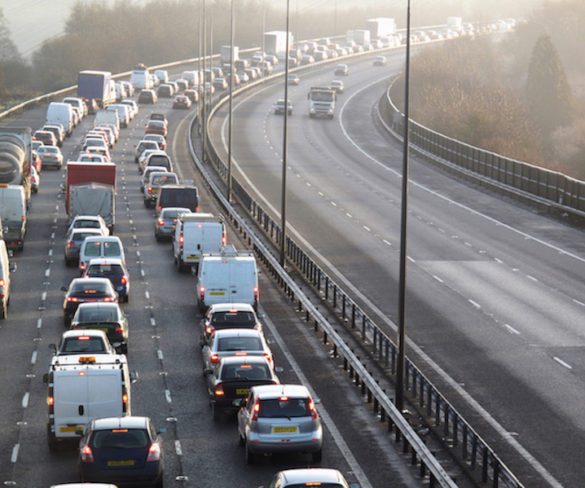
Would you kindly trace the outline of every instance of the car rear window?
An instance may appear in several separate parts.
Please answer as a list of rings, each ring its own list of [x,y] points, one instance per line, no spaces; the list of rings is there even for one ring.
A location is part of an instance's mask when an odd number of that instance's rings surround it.
[[[170,162],[169,158],[167,156],[161,155],[154,155],[149,158],[149,165],[151,166],[155,166],[168,167]]]
[[[108,286],[109,282],[98,282],[95,280],[80,280],[73,285],[72,292],[77,294],[94,295],[101,295],[105,294],[110,291]]]
[[[116,307],[101,307],[97,309],[90,307],[81,307],[78,309],[77,320],[80,322],[114,322],[118,321],[118,312]]]
[[[96,265],[92,265],[88,267],[87,275],[91,277],[104,277],[121,276],[125,274],[123,269],[121,265],[117,264],[98,264]]]
[[[227,311],[225,312],[215,312],[211,318],[211,324],[216,328],[228,328],[232,327],[251,328],[255,327],[256,321],[253,312],[243,311]]]
[[[148,436],[145,430],[139,429],[114,429],[110,430],[102,430],[94,432],[91,442],[95,448],[110,448],[121,449],[146,448],[149,442]]]
[[[271,377],[270,371],[268,366],[264,364],[231,364],[227,365],[224,365],[222,369],[221,380],[261,380],[270,379]]]
[[[309,409],[309,402],[308,398],[293,398],[281,397],[283,398],[271,399],[265,399],[260,401],[259,417],[266,418],[299,417],[304,417],[311,416],[311,413]]]
[[[101,352],[106,350],[102,339],[98,337],[82,336],[78,337],[65,339],[60,351],[63,353],[74,353],[81,352],[79,353],[92,352]]]
[[[261,342],[259,338],[255,337],[227,337],[225,338],[219,338],[218,341],[217,350],[222,352],[237,351],[259,351],[263,350]]]
[[[162,207],[180,207],[189,208],[190,210],[195,211],[199,205],[198,194],[197,190],[194,188],[166,188],[161,190],[159,198],[159,205]]]
[[[76,232],[78,233],[73,233],[72,238],[73,242],[83,242],[84,239],[88,237],[95,236],[95,233],[83,232]]]
[[[306,488],[309,486],[317,486],[320,488],[344,488],[344,485],[337,483],[310,482],[308,482],[299,484],[298,483],[292,484],[287,484],[286,487],[289,488]]]
[[[92,220],[77,220],[75,223],[74,228],[100,228],[100,224],[98,221]]]
[[[171,210],[166,209],[162,211],[161,215],[161,219],[175,219],[181,214],[182,214],[186,212],[186,210],[175,210],[173,209]]]
[[[159,186],[167,184],[177,184],[178,182],[177,176],[174,174],[170,173],[168,174],[158,175],[154,175],[151,180],[151,184],[154,186]]]

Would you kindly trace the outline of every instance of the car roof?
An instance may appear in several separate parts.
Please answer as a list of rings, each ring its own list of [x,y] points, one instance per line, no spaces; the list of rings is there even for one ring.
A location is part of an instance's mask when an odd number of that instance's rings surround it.
[[[120,309],[121,312],[121,309],[119,305],[119,304],[111,302],[85,302],[87,303],[82,303],[78,305],[78,310],[83,309],[104,309],[113,308]]]
[[[261,364],[270,366],[267,359],[263,356],[229,356],[220,359],[220,363],[225,364]]]
[[[117,488],[116,485],[111,484],[97,483],[69,483],[65,484],[51,485],[51,488]]]
[[[310,395],[308,389],[302,385],[280,384],[282,385],[265,385],[252,387],[253,389],[260,399],[271,399],[283,396],[294,398],[305,398]]]
[[[73,338],[81,336],[88,336],[99,337],[103,339],[107,337],[104,331],[93,329],[81,330],[75,329],[73,330],[69,330],[62,333],[62,339]]]
[[[108,278],[94,277],[82,277],[78,278],[75,278],[71,281],[70,286],[82,282],[98,282],[104,284],[109,284],[111,283],[109,279]],[[86,238],[86,240],[88,239],[90,238]]]
[[[94,258],[89,261],[88,267],[92,265],[120,265],[122,266],[124,264],[122,260],[118,258]]]
[[[229,337],[261,337],[262,333],[256,330],[252,329],[224,329],[215,331],[214,335],[218,338]]]
[[[238,311],[246,311],[255,313],[254,309],[251,304],[243,303],[221,303],[217,304],[212,304],[209,309],[209,312],[221,312],[237,310]]]
[[[94,228],[86,228],[80,227],[82,228],[73,228],[72,230],[72,234],[88,233],[93,234],[97,236],[101,236],[102,235],[101,230]]]
[[[124,417],[109,417],[97,419],[93,421],[93,430],[107,430],[119,428],[147,428],[149,417],[129,416]]]
[[[172,211],[178,212],[183,211],[189,213],[192,211],[188,208],[182,207],[166,207],[161,210],[161,215],[164,213],[169,213]]]
[[[100,221],[103,219],[99,216],[87,215],[79,215],[75,216],[72,222],[72,223],[79,220],[87,220]]]
[[[111,242],[117,242],[121,244],[122,244],[120,238],[116,236],[94,236],[96,237],[91,236],[93,237],[88,237],[85,242],[94,242],[98,241]]]
[[[335,469],[317,468],[302,468],[300,469],[292,469],[281,471],[280,473],[286,482],[291,484],[312,482],[317,483],[339,483],[345,480],[339,471]]]

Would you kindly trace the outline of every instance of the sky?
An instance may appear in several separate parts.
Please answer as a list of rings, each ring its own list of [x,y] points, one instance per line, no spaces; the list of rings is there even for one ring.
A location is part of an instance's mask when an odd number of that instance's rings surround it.
[[[47,39],[62,33],[70,10],[76,0],[0,0],[0,5],[7,20],[12,38],[20,52],[26,58]],[[446,11],[453,12],[467,17],[477,15],[485,16],[487,12],[493,12],[495,17],[521,15],[542,2],[542,0],[491,0],[487,2],[483,0],[411,0],[413,12],[413,17],[417,9],[423,9],[431,6],[435,8],[440,4],[444,4]],[[291,0],[291,9],[297,9],[301,12],[319,8],[331,8],[335,6],[340,9],[352,4],[367,5],[387,5],[391,6],[404,5],[407,0]],[[285,0],[269,0],[274,5],[285,4]],[[148,3],[148,0],[131,0],[137,3]],[[111,3],[115,0],[99,0],[103,3]],[[416,17],[412,22],[416,25]]]

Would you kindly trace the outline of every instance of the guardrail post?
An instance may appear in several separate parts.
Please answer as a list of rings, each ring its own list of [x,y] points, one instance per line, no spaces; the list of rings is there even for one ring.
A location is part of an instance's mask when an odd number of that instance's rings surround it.
[[[472,438],[471,459],[470,466],[472,470],[475,469],[477,461],[477,447],[478,442],[477,440],[477,436],[474,434]]]
[[[465,461],[467,459],[468,455],[467,449],[468,449],[467,443],[468,441],[467,436],[468,438],[468,431],[467,424],[463,423],[462,434],[462,448],[461,453],[462,451],[462,457]]]
[[[333,308],[336,309],[337,303],[337,285],[335,284],[333,284]]]
[[[346,297],[345,292],[342,296],[342,320],[345,320],[346,318]]]
[[[325,279],[325,298],[328,302],[329,296],[329,278],[326,274]]]
[[[487,446],[483,446],[482,459],[482,480],[484,483],[487,482],[488,478],[488,466],[489,468],[488,459],[488,450]]]
[[[352,303],[351,318],[351,328],[354,329],[355,329],[356,323],[356,307],[355,303]]]

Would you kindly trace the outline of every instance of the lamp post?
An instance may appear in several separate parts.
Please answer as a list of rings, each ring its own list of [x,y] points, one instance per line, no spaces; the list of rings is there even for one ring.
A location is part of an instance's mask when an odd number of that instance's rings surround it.
[[[229,90],[229,107],[228,130],[228,161],[227,184],[227,198],[228,202],[231,201],[232,183],[231,177],[232,165],[232,121],[233,109],[232,104],[234,77],[234,0],[231,0],[230,25],[230,67]]]
[[[409,88],[410,66],[410,0],[407,0],[407,31],[405,74],[404,111],[403,150],[402,185],[401,218],[400,259],[399,288],[398,345],[398,349],[396,383],[396,394],[395,405],[398,410],[402,411],[404,407],[404,380],[405,358],[405,311],[406,287],[407,234],[408,196],[409,141]]]
[[[286,0],[286,25],[285,34],[286,38],[285,45],[285,66],[284,89],[284,109],[283,132],[282,170],[281,210],[281,231],[280,254],[280,265],[284,267],[286,259],[286,186],[287,164],[287,133],[288,111],[288,98],[289,50],[290,33],[289,26],[290,0]]]
[[[202,4],[203,6],[202,19],[203,26],[202,30],[203,42],[203,69],[202,78],[200,81],[200,86],[202,87],[201,94],[201,112],[202,116],[201,120],[202,134],[202,154],[201,159],[203,163],[205,161],[206,139],[206,98],[205,81],[206,59],[207,54],[206,49],[207,42],[206,29],[206,0],[203,0]]]

